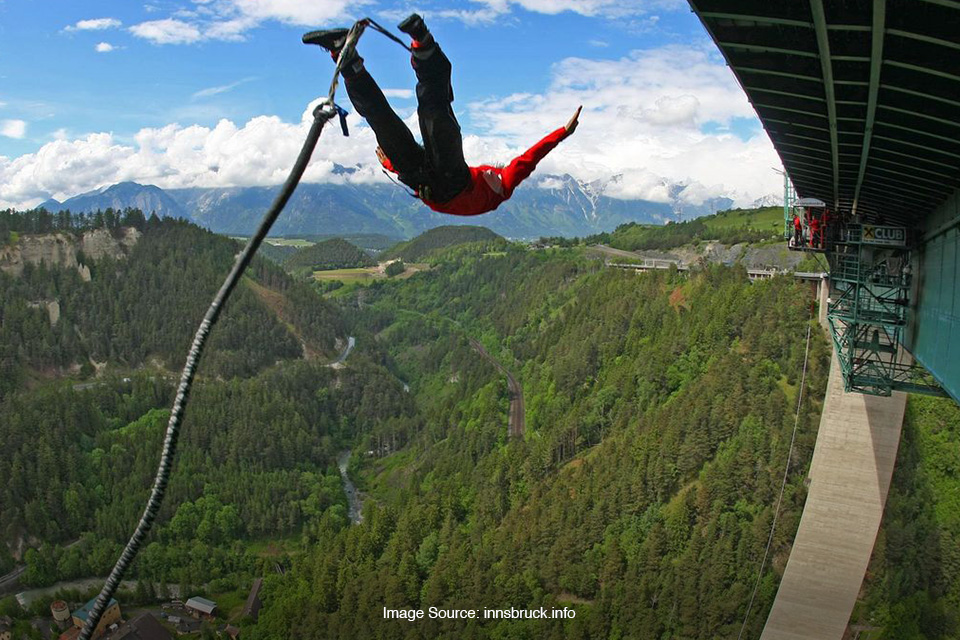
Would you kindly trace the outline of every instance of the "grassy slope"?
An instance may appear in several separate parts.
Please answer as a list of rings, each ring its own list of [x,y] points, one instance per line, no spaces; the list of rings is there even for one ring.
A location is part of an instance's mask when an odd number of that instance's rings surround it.
[[[377,262],[365,252],[347,241],[340,238],[333,238],[301,249],[287,259],[284,264],[287,269],[299,269],[303,268],[315,270],[353,268],[374,266]]]
[[[408,241],[400,243],[384,252],[382,259],[400,258],[410,262],[422,260],[431,254],[443,249],[462,244],[477,242],[490,242],[503,241],[500,236],[484,227],[461,225],[450,225],[433,228]]]
[[[713,215],[700,218],[709,229],[732,229],[747,228],[774,233],[782,230],[783,220],[783,209],[778,206],[758,209],[738,209],[723,211]]]

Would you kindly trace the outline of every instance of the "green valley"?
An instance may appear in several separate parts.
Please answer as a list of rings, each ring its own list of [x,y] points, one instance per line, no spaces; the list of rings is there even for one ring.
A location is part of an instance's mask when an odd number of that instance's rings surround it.
[[[383,254],[430,262],[425,267],[321,296],[323,287],[258,259],[218,325],[192,397],[166,502],[130,577],[144,586],[120,599],[148,603],[171,591],[209,596],[226,605],[219,621],[237,624],[244,638],[721,638],[760,637],[801,517],[829,368],[830,344],[811,314],[810,289],[787,275],[751,282],[743,266],[702,263],[688,273],[671,269],[642,274],[607,267],[587,245],[669,249],[712,233],[740,241],[770,233],[761,212],[736,214],[737,224],[703,221],[651,230],[628,228],[569,247],[536,249],[465,227],[434,230]],[[181,360],[206,302],[239,249],[236,243],[184,222],[129,212],[108,219],[47,220],[40,214],[3,214],[6,266],[31,242],[61,234],[65,246],[80,248],[91,233],[138,238],[115,253],[35,264],[22,256],[20,270],[0,272],[0,353],[5,371],[0,396],[0,574],[22,565],[21,588],[106,574],[140,515],[154,474]],[[912,398],[887,512],[855,618],[877,638],[957,638],[958,452],[960,414],[952,400]],[[522,386],[526,423],[521,436],[507,431],[512,392],[501,369],[474,349],[477,343]],[[345,450],[362,505],[362,521],[354,524],[337,465]],[[560,619],[484,618],[483,609],[539,610],[572,611]],[[255,577],[264,578],[259,620],[239,616],[239,603]],[[383,612],[477,610],[479,617],[388,619]],[[753,606],[746,616],[785,476],[784,501]],[[29,619],[10,597],[0,601],[0,614]],[[809,354],[802,338],[812,326]]]

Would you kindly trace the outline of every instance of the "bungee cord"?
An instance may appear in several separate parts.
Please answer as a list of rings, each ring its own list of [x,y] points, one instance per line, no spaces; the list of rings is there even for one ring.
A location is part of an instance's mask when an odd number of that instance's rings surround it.
[[[367,18],[358,21],[351,27],[339,56],[327,96],[313,111],[313,121],[299,154],[284,184],[253,235],[239,255],[208,309],[196,333],[187,357],[169,419],[161,457],[151,493],[141,519],[101,590],[79,635],[79,640],[90,640],[126,572],[138,553],[155,520],[163,501],[171,473],[182,421],[198,365],[211,330],[217,321],[223,308],[255,254],[297,187],[309,162],[324,127],[337,114],[342,118],[345,112],[336,105],[334,101],[344,60],[349,59],[366,27],[370,26],[402,45],[409,51],[409,47],[373,20]]]
[[[797,432],[802,404],[811,338],[811,327],[808,322],[806,338],[806,343],[802,375],[798,392],[798,398],[794,424],[782,481],[766,546],[753,590],[738,636],[738,640],[742,638],[748,622],[750,613],[762,579],[763,571],[771,549],[787,481]]]

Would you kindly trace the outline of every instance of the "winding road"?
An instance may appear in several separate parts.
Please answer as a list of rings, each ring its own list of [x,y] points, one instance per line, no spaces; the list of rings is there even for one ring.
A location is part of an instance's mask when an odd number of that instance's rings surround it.
[[[336,368],[342,367],[344,363],[347,358],[354,347],[356,342],[354,336],[349,336],[347,345],[345,349],[338,358],[337,360],[325,366]]]
[[[506,376],[511,397],[508,424],[509,434],[513,437],[522,437],[525,429],[525,413],[523,391],[521,386],[510,372],[488,353],[480,342],[473,338],[469,338],[470,344],[478,353],[489,361],[502,373]]]

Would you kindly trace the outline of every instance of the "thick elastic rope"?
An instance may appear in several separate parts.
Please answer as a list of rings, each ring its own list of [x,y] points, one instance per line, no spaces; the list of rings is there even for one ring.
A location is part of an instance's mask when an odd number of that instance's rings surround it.
[[[79,640],[90,640],[106,608],[152,527],[163,501],[174,461],[181,425],[198,364],[208,337],[224,306],[252,259],[299,183],[320,137],[323,128],[338,112],[334,101],[344,61],[349,59],[360,37],[368,25],[410,50],[402,41],[371,19],[367,18],[358,21],[352,26],[337,61],[327,98],[316,107],[313,113],[314,119],[298,157],[286,181],[256,231],[237,258],[234,265],[207,311],[196,333],[183,370],[169,420],[162,454],[151,494],[143,514],[135,530],[107,579],[79,635]]]
[[[412,52],[411,48],[399,38],[370,18],[366,18],[365,20],[367,24],[387,37],[405,48],[408,52]]]
[[[327,98],[315,108],[313,122],[299,155],[286,181],[256,231],[236,260],[233,267],[207,311],[196,333],[185,364],[169,420],[162,454],[151,494],[143,514],[134,532],[106,581],[79,636],[79,640],[90,640],[110,600],[116,591],[126,571],[135,558],[160,509],[170,477],[183,417],[198,364],[210,332],[225,304],[258,249],[299,183],[315,148],[325,124],[338,113],[333,103],[342,64],[346,57],[341,52]],[[351,28],[343,51],[353,49],[365,26],[361,20]]]
[[[256,234],[249,240],[207,311],[196,333],[185,364],[169,420],[162,454],[152,491],[144,512],[132,536],[114,567],[98,597],[80,634],[79,640],[89,640],[105,609],[120,583],[127,569],[136,556],[160,509],[169,480],[184,412],[201,355],[210,332],[217,320],[224,305],[252,259],[255,253],[297,186],[315,147],[323,127],[336,112],[324,109],[322,104],[315,110],[313,123],[299,156],[285,184],[261,222]]]
[[[802,375],[800,383],[795,420],[782,482],[766,547],[758,573],[756,582],[748,605],[740,631],[738,635],[738,640],[742,638],[762,577],[764,567],[769,555],[778,519],[788,477],[789,470],[798,427],[806,374],[811,336],[811,328],[808,322],[806,340],[806,344]]]

